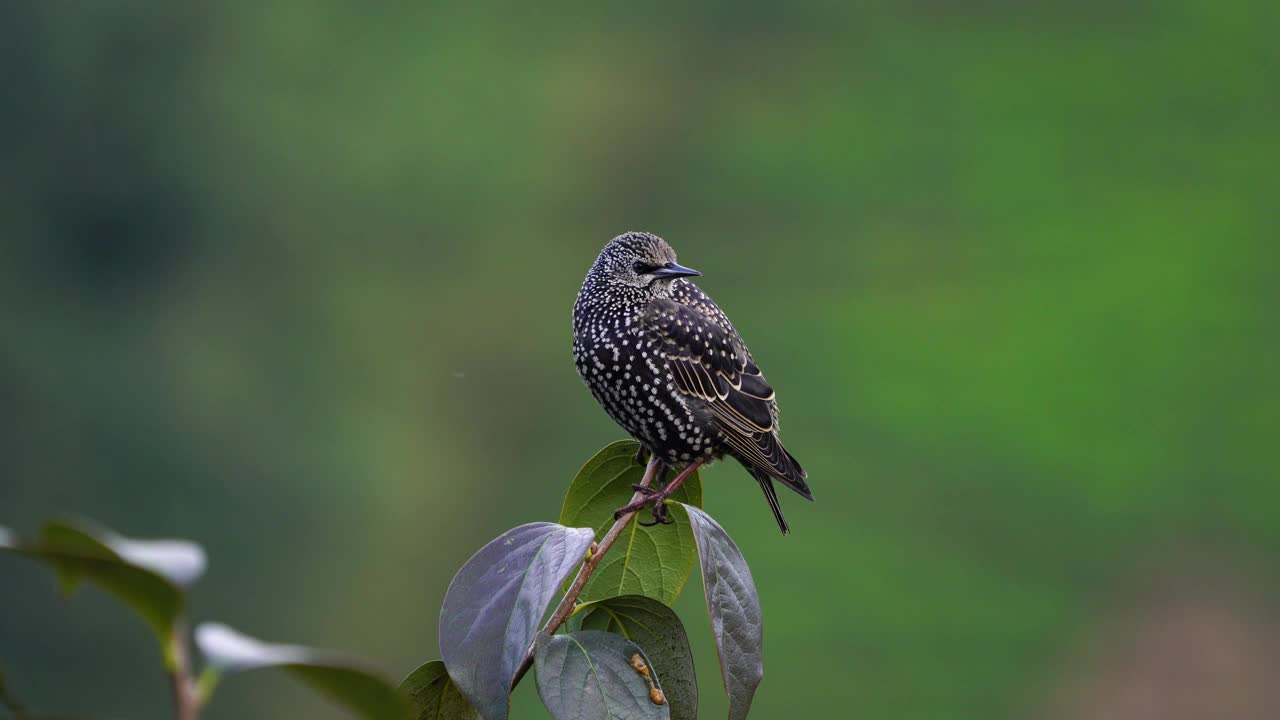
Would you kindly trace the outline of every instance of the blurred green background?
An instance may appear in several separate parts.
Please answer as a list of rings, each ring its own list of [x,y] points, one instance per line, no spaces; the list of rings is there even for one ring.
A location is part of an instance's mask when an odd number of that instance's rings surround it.
[[[753,481],[734,463],[707,472],[707,506],[740,543],[760,585],[766,621],[766,674],[753,718],[1277,717],[1280,497],[1277,427],[1280,104],[1277,3],[1113,2],[599,3],[563,13],[534,4],[293,2],[179,3],[112,1],[2,3],[0,159],[0,522],[24,530],[57,511],[79,511],[131,535],[194,537],[212,556],[193,611],[264,637],[351,650],[399,677],[437,653],[436,617],[449,577],[474,550],[515,523],[553,519],[576,467],[620,432],[595,405],[571,367],[569,311],[583,274],[609,237],[634,228],[665,235],[737,324],[781,395],[786,443],[808,468],[818,503],[783,497],[795,534],[780,538]],[[168,691],[148,632],[125,611],[92,591],[64,604],[41,568],[0,557],[0,664],[29,705],[82,718],[168,718]],[[227,681],[211,706],[210,718],[338,718],[341,714],[269,672]],[[724,715],[717,668],[696,579],[680,602],[698,658],[706,718]],[[515,718],[545,718],[530,682],[517,692]]]

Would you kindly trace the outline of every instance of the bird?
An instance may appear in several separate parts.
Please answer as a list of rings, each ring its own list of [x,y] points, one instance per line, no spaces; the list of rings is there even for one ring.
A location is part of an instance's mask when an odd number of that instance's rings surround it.
[[[784,536],[791,531],[779,504],[775,480],[813,502],[805,470],[780,442],[777,398],[739,333],[719,306],[690,279],[702,273],[679,264],[675,251],[663,238],[648,232],[627,232],[610,239],[588,271],[573,308],[573,351],[576,369],[594,397],[610,417],[641,444],[640,453],[681,472],[660,492],[635,486],[649,496],[618,510],[617,516],[652,504],[656,521],[666,522],[664,501],[696,468],[727,456],[735,459],[756,479]]]

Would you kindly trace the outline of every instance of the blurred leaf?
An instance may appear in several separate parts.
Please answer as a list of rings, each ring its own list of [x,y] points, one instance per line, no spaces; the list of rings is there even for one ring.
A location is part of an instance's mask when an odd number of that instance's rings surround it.
[[[579,609],[577,627],[583,630],[597,630],[616,633],[635,643],[644,650],[655,671],[661,674],[672,720],[693,720],[697,716],[698,694],[694,664],[686,632],[679,618],[672,609],[651,598],[633,595],[608,599],[591,603]]]
[[[9,690],[6,681],[3,671],[0,669],[0,705],[13,714],[16,718],[21,719],[27,717],[25,708]],[[3,538],[0,536],[0,543],[3,543]],[[4,530],[4,528],[0,528],[0,532]]]
[[[592,531],[586,528],[570,528],[552,523],[531,523],[514,528],[486,545],[466,562],[450,583],[440,615],[440,649],[451,678],[486,720],[504,720],[508,717],[510,688],[515,675],[536,635],[540,619],[563,581],[583,559],[592,541]]]
[[[240,672],[265,668],[280,668],[335,702],[363,717],[373,720],[400,720],[405,717],[405,703],[394,685],[377,673],[363,667],[356,661],[338,654],[301,646],[266,643],[242,634],[226,625],[205,622],[196,629],[195,638],[210,667],[219,673]]]
[[[25,540],[4,529],[0,534],[0,549],[38,560],[50,565],[58,574],[64,592],[71,592],[82,578],[90,581],[140,614],[155,631],[163,647],[168,661],[175,624],[186,607],[186,586],[203,572],[205,562],[203,550],[193,543],[173,540],[151,541],[130,540],[86,521],[57,520],[45,523],[36,540]]]
[[[741,720],[747,717],[756,690],[763,676],[762,647],[762,617],[758,595],[749,569],[739,549],[721,526],[702,510],[692,507],[687,509],[698,545],[705,594],[729,703],[729,720]]]
[[[698,554],[687,516],[679,505],[674,504],[669,507],[673,524],[645,527],[636,522],[630,523],[602,561],[579,598],[582,603],[623,595],[642,595],[654,598],[668,605],[675,601],[689,577]],[[593,527],[598,541],[614,522],[613,511],[629,503],[634,493],[632,485],[640,483],[644,469],[633,461],[640,444],[634,441],[619,441],[606,446],[582,467],[570,486],[561,511],[560,522],[565,525]],[[699,475],[695,473],[672,495],[672,499],[688,505],[701,506],[703,494]]]
[[[307,662],[317,654],[314,650],[302,646],[266,643],[248,636],[220,623],[203,623],[196,628],[195,635],[196,644],[211,665],[221,672],[239,672],[262,668]]]
[[[664,720],[670,717],[670,706],[663,700],[660,705],[651,698],[651,685],[632,664],[632,658],[638,654],[643,659],[655,686],[662,689],[656,673],[639,646],[616,634],[597,631],[582,631],[573,633],[539,637],[535,659],[538,693],[554,720],[613,720],[618,717],[633,720]]]
[[[401,683],[400,692],[409,699],[411,720],[480,720],[480,714],[467,700],[448,675],[445,665],[440,661],[431,661],[419,667]]]
[[[183,588],[188,588],[204,573],[207,563],[203,549],[193,542],[182,540],[136,540],[127,538],[85,520],[57,520],[46,522],[41,531],[42,544],[47,548],[69,550],[100,557],[120,559],[130,564],[150,571]]]
[[[164,540],[136,541],[116,536],[105,539],[107,545],[125,560],[137,566],[149,569],[165,577],[175,584],[188,589],[203,575],[206,567],[206,557],[202,548],[194,543],[180,540]]]

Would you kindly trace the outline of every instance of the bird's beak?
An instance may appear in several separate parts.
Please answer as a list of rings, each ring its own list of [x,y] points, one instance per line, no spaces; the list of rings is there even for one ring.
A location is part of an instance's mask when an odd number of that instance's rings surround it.
[[[675,263],[666,263],[665,265],[653,271],[653,275],[658,278],[673,278],[703,275],[699,271],[679,265]]]

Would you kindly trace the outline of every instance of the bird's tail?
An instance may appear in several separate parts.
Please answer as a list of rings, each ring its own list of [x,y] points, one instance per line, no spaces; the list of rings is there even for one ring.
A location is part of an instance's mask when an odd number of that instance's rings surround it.
[[[795,492],[808,500],[813,501],[814,497],[806,482],[807,474],[796,458],[784,448],[775,433],[760,434],[755,439],[760,453],[751,458],[748,466],[754,474],[757,469],[776,479]]]
[[[783,535],[789,535],[790,529],[782,511],[772,477],[766,473],[755,469],[751,469],[752,474],[756,477],[779,527]]]
[[[783,515],[773,481],[777,480],[787,487],[808,500],[813,501],[814,497],[806,482],[807,474],[796,458],[783,447],[774,433],[755,437],[760,453],[753,453],[746,459],[742,456],[736,456],[743,465],[758,481],[781,530],[784,535],[789,533],[789,527]]]
[[[791,489],[809,501],[814,501],[813,495],[806,481],[807,474],[799,462],[792,454],[779,444],[779,448],[786,459],[778,479]]]

